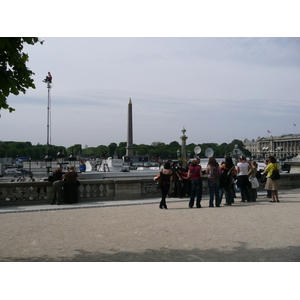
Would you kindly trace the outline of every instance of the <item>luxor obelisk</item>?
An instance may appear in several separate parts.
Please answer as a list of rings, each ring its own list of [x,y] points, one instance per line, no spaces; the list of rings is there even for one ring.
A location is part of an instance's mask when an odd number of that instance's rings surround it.
[[[127,139],[126,156],[129,157],[133,157],[133,148],[134,150],[133,141],[133,133],[132,116],[132,102],[130,97],[128,107],[128,122],[127,135]]]

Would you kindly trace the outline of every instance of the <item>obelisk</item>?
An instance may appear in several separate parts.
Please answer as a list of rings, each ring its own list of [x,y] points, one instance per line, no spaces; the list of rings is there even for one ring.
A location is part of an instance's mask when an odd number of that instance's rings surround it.
[[[128,122],[127,135],[127,139],[126,156],[128,157],[132,157],[133,155],[133,148],[134,150],[133,143],[133,133],[132,116],[132,102],[130,97],[128,107]]]

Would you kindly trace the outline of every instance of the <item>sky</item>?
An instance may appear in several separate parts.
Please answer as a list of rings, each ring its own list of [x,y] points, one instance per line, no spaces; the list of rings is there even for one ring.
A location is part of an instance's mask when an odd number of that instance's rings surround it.
[[[36,89],[28,89],[25,95],[9,96],[8,103],[17,111],[10,113],[1,109],[0,124],[1,128],[0,141],[29,141],[33,144],[47,144],[47,114],[48,92],[47,85],[42,82],[49,70],[53,76],[52,87],[50,91],[51,132],[50,139],[51,144],[68,147],[77,144],[90,147],[127,141],[127,118],[128,102],[131,97],[133,108],[133,143],[138,144],[149,144],[160,141],[168,144],[174,141],[181,143],[182,129],[186,128],[187,144],[218,143],[229,143],[234,139],[250,139],[271,135],[280,135],[288,133],[300,133],[300,101],[300,37],[278,37],[272,32],[271,37],[243,37],[238,36],[226,37],[223,32],[218,36],[218,30],[207,36],[175,36],[171,32],[169,36],[132,36],[126,35],[118,37],[112,32],[111,37],[102,35],[79,37],[73,33],[62,37],[56,29],[51,36],[38,35],[44,44],[26,45],[23,51],[29,54],[28,68],[36,74],[33,76]]]

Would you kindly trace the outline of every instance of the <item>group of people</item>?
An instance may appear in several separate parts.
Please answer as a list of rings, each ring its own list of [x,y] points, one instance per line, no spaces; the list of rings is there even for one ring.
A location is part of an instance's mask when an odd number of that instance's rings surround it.
[[[78,188],[80,184],[78,179],[78,175],[76,171],[74,166],[70,166],[68,172],[63,173],[62,168],[58,168],[53,172],[52,176],[49,176],[49,181],[53,181],[53,191],[50,204],[52,205],[56,204],[59,205],[63,203],[69,204],[78,203]]]
[[[74,166],[71,166],[68,168],[68,172],[64,173],[63,172],[62,168],[58,168],[53,172],[52,176],[49,176],[48,180],[53,182],[53,191],[50,204],[53,205],[55,204],[59,205],[63,203],[69,204],[78,203],[78,188],[80,184],[77,173]],[[82,159],[79,168],[79,172],[86,172],[86,164]]]
[[[224,205],[230,206],[234,203],[235,193],[235,183],[241,192],[241,202],[249,202],[256,201],[261,174],[257,167],[256,161],[248,162],[244,156],[240,156],[237,165],[235,166],[230,156],[228,156],[219,164],[214,157],[210,157],[205,172],[207,175],[209,194],[209,207],[220,207],[224,193],[226,201]],[[187,194],[189,197],[189,208],[193,208],[196,200],[196,207],[201,209],[203,171],[200,163],[200,159],[195,159],[188,165],[186,169],[176,162],[172,163],[171,159],[166,162],[158,177],[159,185],[162,194],[162,198],[158,208],[167,210],[166,199],[168,195],[175,197],[182,197]],[[269,202],[279,202],[278,197],[279,181],[271,178],[273,172],[279,172],[279,167],[274,156],[270,156],[266,163],[267,165],[264,171],[266,178],[265,189],[271,194],[272,200]],[[174,192],[170,194],[172,180],[174,183]]]

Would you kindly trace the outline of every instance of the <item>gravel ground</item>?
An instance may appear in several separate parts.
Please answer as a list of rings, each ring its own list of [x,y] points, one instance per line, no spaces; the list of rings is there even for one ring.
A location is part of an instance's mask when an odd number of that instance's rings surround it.
[[[207,199],[202,201],[202,208],[188,209],[188,200],[173,202],[169,201],[167,210],[158,209],[158,203],[151,203],[135,205],[123,205],[64,210],[38,211],[33,211],[21,213],[6,213],[0,214],[1,233],[0,240],[0,262],[34,261],[40,262],[149,262],[300,262],[300,189],[285,191],[279,191],[281,203],[269,203],[267,198],[261,195],[257,202],[241,203],[237,197],[234,205],[230,207],[225,206],[209,208]]]

